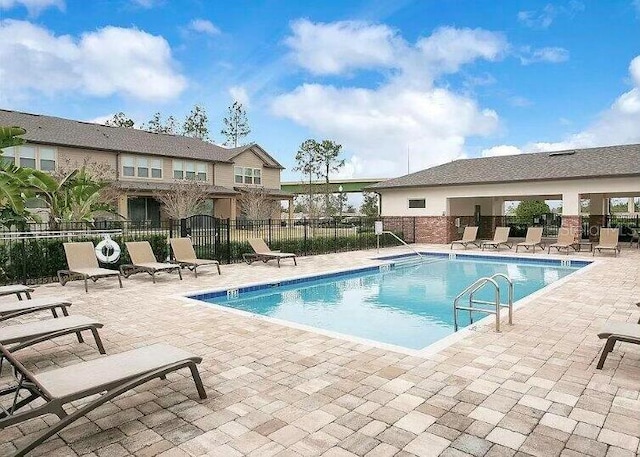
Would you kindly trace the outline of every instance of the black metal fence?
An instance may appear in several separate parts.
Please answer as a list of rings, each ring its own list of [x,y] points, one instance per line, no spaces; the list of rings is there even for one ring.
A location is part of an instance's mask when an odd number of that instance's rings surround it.
[[[129,241],[149,241],[158,260],[163,261],[170,258],[168,238],[186,236],[191,238],[198,257],[228,263],[240,262],[244,253],[252,252],[248,240],[252,238],[263,238],[272,249],[303,255],[310,255],[375,248],[379,242],[381,247],[399,245],[398,241],[391,235],[384,234],[378,239],[374,231],[374,219],[357,217],[306,219],[294,221],[273,219],[267,220],[230,220],[198,215],[186,219],[156,222],[152,224],[130,221],[105,221],[94,223],[29,224],[17,230],[0,229],[0,283],[16,283],[35,284],[55,281],[57,271],[67,268],[63,242],[91,241],[96,245],[107,234],[122,247],[122,255],[116,263],[101,266],[114,269],[130,261],[123,243]],[[385,230],[389,230],[409,242],[415,242],[415,218],[385,218]]]

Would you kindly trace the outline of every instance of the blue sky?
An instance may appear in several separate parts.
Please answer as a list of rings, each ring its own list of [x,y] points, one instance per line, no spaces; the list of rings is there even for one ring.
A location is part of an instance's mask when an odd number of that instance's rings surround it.
[[[640,142],[640,0],[534,2],[467,0],[328,1],[316,2],[293,1],[117,0],[0,0],[0,108],[99,122],[122,110],[139,124],[148,121],[155,111],[183,119],[196,102],[207,108],[213,141],[222,142],[220,131],[227,106],[237,99],[246,105],[252,130],[249,140],[259,143],[287,167],[283,179],[300,178],[291,170],[296,149],[306,138],[331,139],[342,144],[347,164],[342,177],[388,177],[407,173],[407,153],[412,171],[458,158]]]

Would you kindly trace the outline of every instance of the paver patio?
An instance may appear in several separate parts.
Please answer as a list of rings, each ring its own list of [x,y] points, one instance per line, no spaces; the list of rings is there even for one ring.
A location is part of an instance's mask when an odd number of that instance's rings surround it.
[[[200,401],[188,373],[173,373],[165,380],[155,380],[99,408],[37,449],[33,455],[162,456],[310,456],[514,456],[633,456],[640,452],[640,347],[621,344],[609,356],[603,370],[594,369],[603,343],[595,335],[607,320],[638,322],[640,311],[633,303],[640,301],[640,251],[624,249],[621,257],[599,256],[597,265],[552,290],[545,291],[515,313],[515,326],[503,325],[500,335],[490,326],[480,327],[464,339],[434,355],[421,357],[327,336],[182,301],[175,294],[364,265],[374,264],[375,250],[301,258],[298,267],[257,264],[222,266],[222,277],[213,270],[199,272],[198,280],[186,271],[182,282],[174,275],[159,275],[155,286],[147,275],[133,276],[119,290],[115,281],[100,280],[85,294],[81,282],[40,286],[33,296],[60,294],[73,298],[72,313],[94,316],[106,324],[101,332],[108,354],[158,342],[168,342],[204,357],[200,370],[209,398]],[[79,344],[71,335],[18,353],[28,367],[39,371],[101,356],[91,344]],[[11,455],[21,443],[58,418],[47,415],[0,431],[0,455]],[[382,253],[403,252],[399,247]],[[575,256],[590,259],[590,253]]]

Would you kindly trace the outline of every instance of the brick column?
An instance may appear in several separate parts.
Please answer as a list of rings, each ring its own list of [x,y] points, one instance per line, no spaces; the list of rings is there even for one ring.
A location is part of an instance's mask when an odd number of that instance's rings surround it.
[[[454,240],[456,236],[455,217],[453,216],[422,216],[416,218],[416,242],[419,243],[442,244],[447,244]]]
[[[561,229],[571,230],[575,233],[580,234],[582,229],[581,222],[581,216],[563,215],[561,221]]]
[[[600,229],[605,225],[605,215],[598,215],[594,214],[589,216],[589,241],[597,241],[599,238]]]

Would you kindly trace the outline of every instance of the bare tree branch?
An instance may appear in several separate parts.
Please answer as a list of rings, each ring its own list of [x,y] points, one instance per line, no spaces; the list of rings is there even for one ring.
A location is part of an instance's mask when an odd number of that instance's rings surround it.
[[[164,205],[167,215],[172,219],[183,219],[198,214],[202,209],[204,203],[208,196],[202,183],[194,180],[175,180],[166,191],[156,191],[153,196]]]
[[[262,187],[247,187],[241,189],[241,195],[239,199],[241,214],[250,220],[262,220],[271,218],[275,210],[278,206],[278,203],[270,197],[267,191]]]

